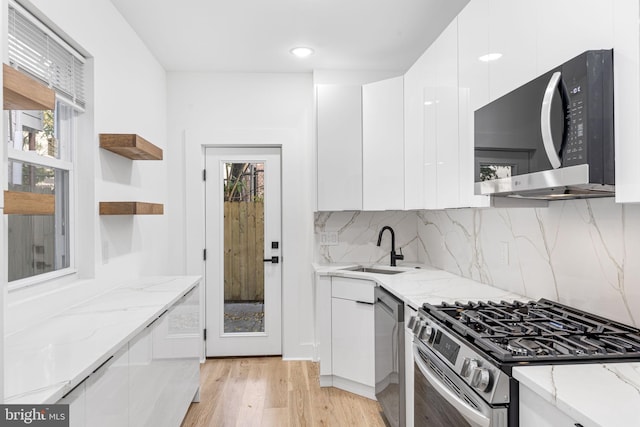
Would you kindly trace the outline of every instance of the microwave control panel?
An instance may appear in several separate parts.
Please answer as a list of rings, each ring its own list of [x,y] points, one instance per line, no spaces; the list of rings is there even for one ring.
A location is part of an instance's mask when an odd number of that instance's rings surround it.
[[[587,148],[585,130],[585,113],[586,107],[584,98],[580,85],[569,88],[569,102],[567,114],[567,131],[566,140],[562,155],[562,162],[563,166],[567,166],[583,164],[587,161]]]

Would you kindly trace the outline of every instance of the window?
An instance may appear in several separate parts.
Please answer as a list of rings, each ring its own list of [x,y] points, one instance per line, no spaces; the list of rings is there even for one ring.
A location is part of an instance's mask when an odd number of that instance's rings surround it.
[[[84,58],[53,32],[18,4],[11,1],[9,8],[8,42],[10,65],[51,87],[56,91],[55,109],[51,111],[10,111],[4,114],[7,138],[7,187],[8,191],[35,193],[52,195],[54,202],[53,215],[8,215],[8,252],[7,259],[9,283],[13,287],[73,271],[73,233],[74,155],[77,121],[84,108],[83,68]]]
[[[8,190],[54,195],[55,207],[53,215],[8,215],[8,278],[10,282],[71,267],[70,215],[71,211],[70,194],[70,183],[73,176],[73,165],[71,153],[75,140],[75,124],[77,113],[74,108],[58,100],[54,111],[39,112],[39,117],[34,120],[33,112],[9,111],[8,125],[10,138],[8,149]]]

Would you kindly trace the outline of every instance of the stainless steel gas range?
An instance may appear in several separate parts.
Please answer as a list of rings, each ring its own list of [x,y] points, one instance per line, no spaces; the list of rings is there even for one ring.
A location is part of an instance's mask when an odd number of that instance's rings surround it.
[[[547,300],[525,302],[476,302],[434,305],[425,304],[406,326],[414,331],[414,406],[415,426],[445,427],[454,426],[518,427],[518,382],[510,375],[514,366],[542,364],[615,362],[640,360],[640,330],[629,326]]]

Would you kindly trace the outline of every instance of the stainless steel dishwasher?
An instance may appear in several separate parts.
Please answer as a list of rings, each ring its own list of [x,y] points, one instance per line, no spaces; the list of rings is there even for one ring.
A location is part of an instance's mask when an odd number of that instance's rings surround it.
[[[390,425],[394,427],[405,427],[406,422],[405,399],[404,339],[404,303],[381,287],[375,287],[375,391],[376,397],[382,408],[385,417]]]

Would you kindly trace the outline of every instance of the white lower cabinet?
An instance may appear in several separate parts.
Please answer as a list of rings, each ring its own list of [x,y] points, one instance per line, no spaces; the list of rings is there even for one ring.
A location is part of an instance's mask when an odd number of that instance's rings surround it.
[[[332,353],[331,320],[332,314],[331,305],[331,277],[327,276],[316,275],[315,284],[315,338],[316,354],[315,361],[319,361],[320,386],[332,386]]]
[[[158,398],[161,389],[163,376],[157,374],[157,363],[154,363],[152,347],[152,333],[154,325],[148,327],[129,343],[129,352],[130,374],[129,381],[130,407],[129,421],[131,426],[140,425],[148,425],[147,420],[153,419],[153,413],[156,409],[154,405]]]
[[[332,332],[332,361],[334,385],[349,391],[375,399],[375,348],[374,281],[333,277],[332,282],[331,318]]]
[[[332,319],[333,375],[370,387],[375,386],[374,345],[374,310],[373,305],[361,302],[332,297]]]
[[[156,379],[156,397],[153,403],[156,409],[146,420],[146,424],[131,424],[132,427],[136,425],[163,426],[167,427],[180,425],[192,401],[198,400],[196,394],[199,390],[199,361],[202,347],[201,330],[199,319],[199,290],[194,290],[179,303],[174,306],[153,325],[152,338],[153,367],[152,372]]]
[[[332,386],[373,399],[375,399],[375,350],[374,281],[337,277],[318,277],[316,284],[316,317],[317,357],[320,363],[320,386]]]
[[[56,403],[69,405],[69,427],[86,427],[86,403],[85,382],[83,382]]]
[[[85,388],[86,398],[85,418],[87,427],[125,427],[129,425],[129,398],[128,381],[129,377],[128,350],[126,346],[119,351],[105,364],[89,376],[86,381]]]
[[[202,342],[200,319],[199,291],[197,287],[150,324],[90,375],[87,379],[57,403],[70,404],[70,427],[118,427],[122,426],[141,427],[179,427],[191,402],[197,400],[199,388],[199,370]]]
[[[582,425],[576,421],[527,387],[520,384],[519,389],[519,423],[520,427],[572,427]]]

